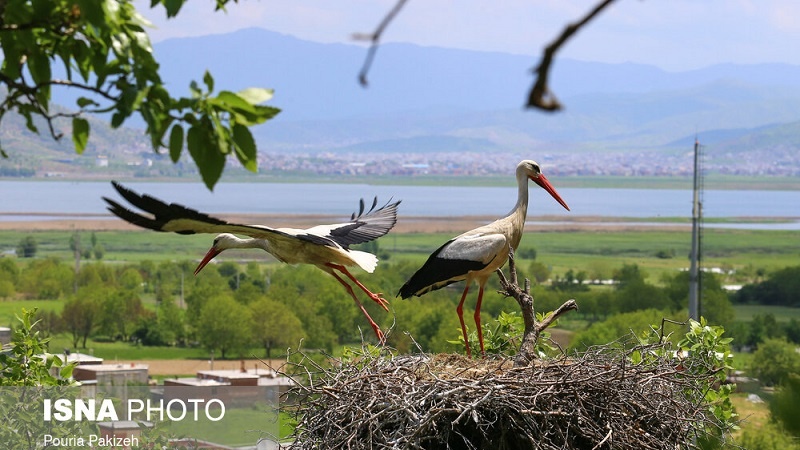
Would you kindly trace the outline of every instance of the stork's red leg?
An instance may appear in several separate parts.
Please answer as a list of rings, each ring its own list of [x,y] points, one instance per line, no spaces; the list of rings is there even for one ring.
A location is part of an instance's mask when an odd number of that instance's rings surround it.
[[[367,288],[349,272],[345,266],[328,263],[326,265],[334,269],[338,270],[344,274],[349,278],[358,286],[374,301],[382,307],[385,311],[389,312],[388,305],[388,301],[382,297],[382,293],[377,294],[373,293]]]
[[[478,338],[481,352],[482,356],[485,357],[484,343],[483,338],[480,313],[482,300],[484,289],[484,285],[480,283],[479,287],[479,291],[474,314],[474,318],[477,329]]]
[[[468,339],[466,327],[463,316],[463,305],[469,290],[469,282],[467,282],[460,301],[456,309],[458,314],[462,330],[463,337],[464,339],[467,357],[471,357],[471,353],[469,344]]]
[[[341,283],[352,297],[359,308],[365,316],[373,329],[380,342],[383,343],[384,341],[384,335],[377,324],[374,321],[368,313],[362,304],[358,299],[354,293],[352,287],[348,284],[338,275],[332,270],[328,272]]]

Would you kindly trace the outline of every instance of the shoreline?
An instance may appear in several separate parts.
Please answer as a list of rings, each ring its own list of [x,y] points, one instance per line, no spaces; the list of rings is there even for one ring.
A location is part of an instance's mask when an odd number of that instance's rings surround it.
[[[0,213],[0,230],[13,231],[123,231],[144,230],[108,214],[72,213],[55,214],[44,212],[28,213]],[[691,218],[641,218],[598,216],[528,216],[525,230],[544,232],[557,228],[558,231],[576,231],[597,230],[614,231],[637,230],[659,230],[670,231],[691,229]],[[393,230],[398,233],[450,233],[459,232],[489,223],[498,218],[493,216],[444,216],[440,217],[424,216],[401,216]],[[275,228],[285,227],[304,228],[321,224],[347,222],[347,217],[319,214],[300,215],[292,214],[240,214],[230,213],[215,215],[228,222],[254,224],[267,224]],[[718,223],[727,224],[776,224],[798,222],[800,217],[739,217],[727,218],[722,221],[710,220],[705,222],[707,226]]]

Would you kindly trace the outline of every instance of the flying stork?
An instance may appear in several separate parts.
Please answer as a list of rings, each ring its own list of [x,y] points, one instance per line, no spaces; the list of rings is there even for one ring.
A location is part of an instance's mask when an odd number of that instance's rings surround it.
[[[396,223],[397,208],[400,202],[388,203],[377,209],[377,196],[373,202],[371,208],[365,212],[365,205],[362,198],[358,214],[353,213],[349,222],[316,226],[306,229],[284,228],[273,228],[262,225],[247,225],[228,222],[175,203],[168,204],[149,195],[137,193],[112,180],[112,185],[125,200],[149,215],[144,215],[127,208],[108,198],[102,197],[108,204],[108,210],[125,221],[144,228],[161,232],[174,232],[180,234],[217,233],[212,246],[196,268],[195,276],[215,257],[225,250],[233,248],[257,248],[266,251],[282,262],[290,264],[312,264],[331,275],[342,284],[364,314],[379,340],[383,341],[384,335],[358,299],[352,288],[337,272],[343,274],[386,311],[388,302],[380,293],[373,293],[350,273],[346,267],[357,266],[369,273],[373,272],[379,260],[371,253],[349,249],[350,245],[372,241],[388,233]],[[233,234],[249,236],[241,239]]]
[[[420,296],[459,281],[465,280],[466,284],[456,310],[459,317],[467,355],[471,356],[463,314],[463,306],[472,281],[477,282],[479,289],[474,316],[477,329],[481,353],[485,355],[484,345],[480,317],[480,311],[485,284],[492,273],[504,265],[508,258],[510,248],[516,250],[522,237],[528,206],[528,179],[532,180],[546,191],[568,211],[569,207],[542,173],[539,164],[531,160],[522,160],[516,168],[516,178],[518,186],[518,198],[516,204],[507,216],[491,223],[466,232],[453,238],[433,252],[421,268],[401,287],[397,296],[406,299],[412,296]]]

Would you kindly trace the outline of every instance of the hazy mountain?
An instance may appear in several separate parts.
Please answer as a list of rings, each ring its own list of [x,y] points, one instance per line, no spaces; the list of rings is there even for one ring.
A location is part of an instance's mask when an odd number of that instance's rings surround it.
[[[551,77],[552,89],[566,107],[564,112],[549,114],[521,108],[533,79],[530,72],[540,57],[426,47],[407,44],[385,44],[380,47],[369,76],[370,86],[363,89],[356,79],[366,54],[365,46],[315,43],[261,29],[248,29],[228,34],[168,40],[154,46],[164,79],[175,93],[185,92],[191,79],[200,80],[206,68],[214,75],[217,87],[235,90],[251,86],[275,88],[275,98],[269,103],[284,110],[276,119],[254,131],[262,149],[281,152],[346,151],[394,152],[547,150],[555,152],[610,151],[668,151],[685,148],[695,135],[727,152],[790,147],[800,140],[798,126],[786,125],[800,120],[800,66],[780,64],[737,65],[726,64],[685,72],[670,72],[642,64],[610,64],[557,59]],[[59,103],[72,104],[68,97],[58,97]]]

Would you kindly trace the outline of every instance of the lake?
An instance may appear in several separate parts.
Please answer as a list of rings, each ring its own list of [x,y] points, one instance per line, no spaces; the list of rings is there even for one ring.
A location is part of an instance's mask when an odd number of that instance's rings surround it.
[[[376,194],[381,205],[391,198],[403,201],[400,210],[403,215],[432,217],[470,215],[502,216],[512,208],[516,199],[516,187],[422,186],[401,186],[354,184],[274,183],[221,183],[211,193],[200,183],[135,182],[123,183],[132,189],[209,213],[241,213],[326,214],[347,216],[358,207],[358,199],[364,197],[369,203]],[[692,194],[689,190],[649,189],[623,189],[557,188],[557,180],[552,180],[561,195],[571,208],[571,212],[566,211],[543,190],[531,182],[529,216],[590,216],[647,218],[691,216]],[[90,181],[0,181],[0,214],[6,214],[1,220],[21,220],[7,213],[23,214],[42,213],[46,215],[73,214],[107,214],[102,196],[120,199],[110,183]],[[712,226],[783,229],[800,229],[800,191],[709,190],[704,192],[703,211],[706,218],[756,217],[766,219],[777,217],[793,217],[794,222],[773,224],[708,224]]]

